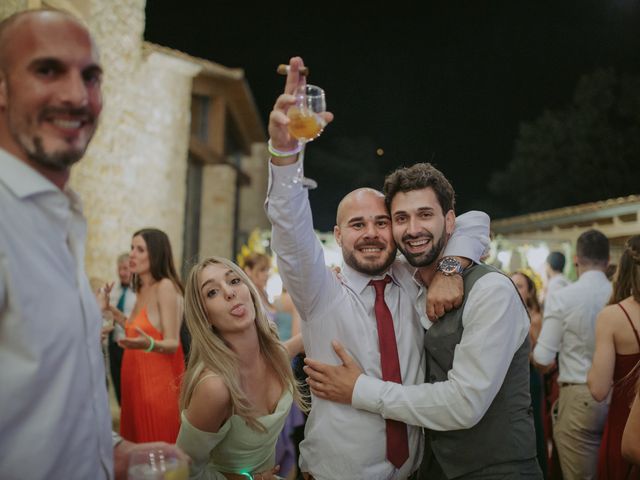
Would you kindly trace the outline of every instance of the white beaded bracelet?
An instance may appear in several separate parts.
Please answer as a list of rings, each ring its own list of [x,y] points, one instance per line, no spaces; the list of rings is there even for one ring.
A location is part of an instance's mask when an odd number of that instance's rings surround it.
[[[272,144],[271,139],[268,139],[268,151],[272,156],[281,158],[293,156],[299,154],[302,149],[304,144],[301,142],[298,143],[297,147],[292,150],[288,151],[284,151],[276,149]]]

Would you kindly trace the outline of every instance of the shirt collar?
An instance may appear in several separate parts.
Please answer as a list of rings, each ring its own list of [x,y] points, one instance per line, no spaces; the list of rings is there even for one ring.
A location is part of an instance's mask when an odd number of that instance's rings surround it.
[[[601,280],[603,279],[607,281],[608,281],[606,275],[603,271],[599,270],[587,270],[581,274],[578,280],[583,280],[581,281],[588,280],[593,279],[593,280],[597,279]]]
[[[349,285],[356,293],[361,294],[369,284],[371,280],[384,278],[385,275],[389,275],[395,284],[399,285],[393,266],[386,272],[380,275],[374,276],[359,272],[343,262],[341,269],[343,275],[347,280]]]
[[[22,199],[47,193],[64,194],[69,201],[71,210],[82,215],[82,209],[80,200],[77,194],[67,186],[63,192],[45,177],[29,166],[5,150],[0,147],[0,182],[17,197]]]

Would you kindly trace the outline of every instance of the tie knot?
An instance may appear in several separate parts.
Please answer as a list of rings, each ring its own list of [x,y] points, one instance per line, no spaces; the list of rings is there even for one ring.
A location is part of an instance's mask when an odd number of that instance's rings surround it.
[[[382,279],[376,280],[372,280],[368,283],[374,287],[378,295],[384,292],[386,285],[392,281],[391,277],[388,275],[384,275],[386,276]]]

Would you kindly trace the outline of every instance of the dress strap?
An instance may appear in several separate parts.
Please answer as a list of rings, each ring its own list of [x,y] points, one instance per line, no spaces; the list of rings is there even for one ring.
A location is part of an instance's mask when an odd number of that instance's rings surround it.
[[[634,332],[639,347],[640,349],[640,337],[627,311],[622,305],[621,303],[616,304],[622,309],[628,320],[630,325]]]

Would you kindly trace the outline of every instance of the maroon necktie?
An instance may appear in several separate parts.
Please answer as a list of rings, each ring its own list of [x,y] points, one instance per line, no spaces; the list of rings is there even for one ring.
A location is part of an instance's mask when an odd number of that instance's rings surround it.
[[[391,282],[391,278],[387,275],[383,280],[371,280],[369,284],[374,287],[376,292],[375,305],[382,373],[382,380],[402,383],[402,379],[399,362],[396,339],[394,329],[392,316],[384,298],[384,290],[387,283]],[[407,428],[404,423],[394,420],[386,419],[386,426],[387,458],[398,470],[409,457]]]

